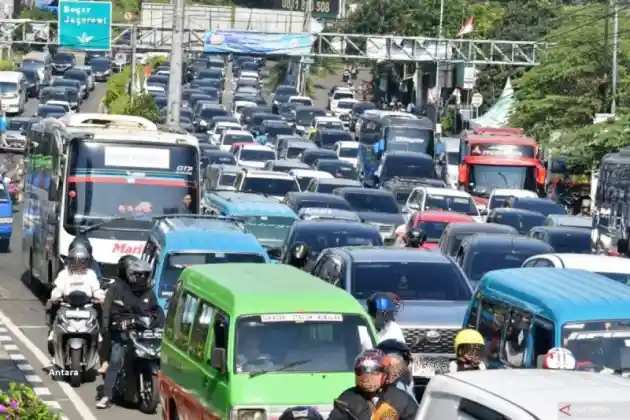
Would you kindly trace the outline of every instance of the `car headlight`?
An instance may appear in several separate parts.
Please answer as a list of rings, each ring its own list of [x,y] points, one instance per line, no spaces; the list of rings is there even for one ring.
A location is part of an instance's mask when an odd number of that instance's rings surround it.
[[[237,420],[266,420],[267,416],[263,410],[238,410],[237,415]]]

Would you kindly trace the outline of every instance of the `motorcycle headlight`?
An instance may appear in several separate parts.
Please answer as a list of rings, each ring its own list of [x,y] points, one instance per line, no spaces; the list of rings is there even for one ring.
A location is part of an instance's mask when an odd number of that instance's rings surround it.
[[[237,415],[237,420],[266,420],[267,418],[266,414],[265,414],[264,410],[238,410]]]

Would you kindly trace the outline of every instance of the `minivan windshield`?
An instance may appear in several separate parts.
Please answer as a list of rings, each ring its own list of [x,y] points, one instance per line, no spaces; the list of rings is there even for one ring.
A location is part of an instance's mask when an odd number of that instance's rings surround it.
[[[630,338],[630,320],[603,320],[599,321],[576,322],[564,324],[562,331],[564,347],[570,350],[578,363],[578,370],[601,372],[605,369],[613,371],[617,374],[625,374],[630,371],[630,349],[628,345]]]
[[[17,91],[18,89],[18,85],[17,83],[9,82],[0,82],[0,93],[13,93]]]
[[[353,314],[335,313],[314,313],[298,312],[290,313],[251,315],[239,317],[236,323],[236,343],[234,351],[234,373],[239,374],[260,372],[260,374],[286,374],[296,372],[353,372],[355,357],[365,348],[371,348],[373,343],[368,322],[363,316]]]

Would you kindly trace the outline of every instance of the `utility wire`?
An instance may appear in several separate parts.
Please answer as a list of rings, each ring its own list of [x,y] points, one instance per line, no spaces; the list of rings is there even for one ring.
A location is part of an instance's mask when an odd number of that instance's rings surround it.
[[[542,40],[544,41],[549,41],[553,39],[561,38],[568,34],[587,27],[592,25],[598,22],[603,21],[610,18],[614,15],[615,11],[613,10],[604,15],[592,20],[590,20],[582,24],[572,28],[566,31],[564,31],[558,34],[552,34],[552,36]],[[623,6],[618,8],[617,12],[622,12],[620,11],[626,10],[630,8],[630,4]]]

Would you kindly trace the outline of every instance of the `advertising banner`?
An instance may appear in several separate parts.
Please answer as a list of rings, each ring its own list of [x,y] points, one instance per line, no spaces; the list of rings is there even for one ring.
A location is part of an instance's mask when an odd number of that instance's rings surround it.
[[[231,30],[212,30],[206,32],[204,39],[204,52],[209,53],[226,53],[268,55],[293,55],[297,56],[309,54],[315,37],[307,33],[278,34]]]

